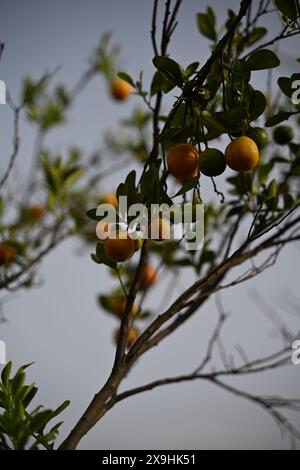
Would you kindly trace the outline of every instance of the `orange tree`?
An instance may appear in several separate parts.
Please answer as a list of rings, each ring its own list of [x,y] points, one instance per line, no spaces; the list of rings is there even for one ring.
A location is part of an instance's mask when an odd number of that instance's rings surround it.
[[[293,443],[300,437],[299,432],[288,420],[283,411],[287,408],[297,409],[298,400],[253,395],[227,384],[223,379],[235,375],[258,374],[290,364],[293,335],[285,330],[285,346],[274,354],[255,360],[246,360],[239,366],[224,364],[224,368],[212,371],[208,370],[226,316],[222,310],[213,336],[208,339],[207,354],[191,374],[158,380],[120,393],[118,388],[138,359],[193,317],[213,294],[251,279],[275,263],[281,250],[290,243],[299,241],[300,218],[299,209],[300,142],[296,132],[300,109],[297,85],[300,74],[279,78],[276,93],[281,98],[274,101],[270,88],[266,91],[254,88],[252,81],[256,71],[266,70],[271,78],[272,70],[280,66],[280,61],[273,48],[281,42],[300,33],[300,10],[298,1],[243,0],[237,12],[230,10],[224,24],[219,25],[212,7],[197,15],[198,30],[211,44],[211,55],[203,66],[196,61],[185,67],[169,56],[168,48],[176,26],[182,0],[166,0],[163,12],[158,0],[154,0],[151,27],[154,73],[149,91],[145,86],[142,72],[137,81],[117,69],[118,48],[110,46],[110,35],[105,35],[91,58],[88,68],[71,91],[60,85],[49,91],[49,85],[57,72],[47,73],[39,81],[28,77],[24,80],[21,99],[17,106],[9,95],[7,100],[14,115],[14,134],[12,154],[0,182],[1,198],[0,289],[12,291],[34,286],[39,264],[46,255],[68,237],[75,236],[96,247],[91,257],[103,269],[107,268],[119,284],[112,293],[99,296],[99,304],[120,323],[115,335],[116,351],[111,373],[72,430],[61,444],[59,449],[75,449],[82,438],[115,405],[126,398],[163,385],[203,379],[229,392],[257,404],[271,415],[280,428],[285,430]],[[106,146],[109,151],[128,154],[137,166],[119,186],[115,194],[103,195],[100,190],[101,178],[120,167],[100,169],[99,154],[84,157],[80,149],[72,148],[67,156],[55,154],[44,146],[47,133],[64,122],[76,97],[98,72],[106,78],[110,95],[118,101],[129,99],[133,93],[142,99],[145,108],[136,110],[122,125],[129,133],[121,141],[112,133],[106,137]],[[158,230],[157,240],[132,240],[127,232],[122,239],[119,227],[115,241],[107,238],[113,227],[100,221],[96,208],[100,202],[111,203],[117,208],[120,196],[127,196],[129,204],[142,203],[149,208],[151,204],[205,203],[205,242],[202,250],[186,251],[182,242],[160,243],[169,236],[170,227],[161,217],[152,223]],[[28,408],[37,391],[35,385],[25,385],[25,365],[12,377],[10,363],[3,369],[0,387],[0,445],[1,449],[54,448],[60,422],[49,429],[48,423],[65,409],[67,402],[54,411],[41,408]],[[185,271],[188,267],[194,270],[197,280],[163,312],[145,311],[142,303],[158,281],[160,269]],[[19,119],[23,112],[38,131],[29,181],[23,182],[24,193],[14,201],[8,185],[20,148]],[[266,15],[278,15],[281,26],[274,37],[262,25]],[[210,178],[217,196],[208,202],[200,190],[203,178]],[[176,96],[170,109],[162,106],[165,95]],[[235,278],[233,269],[239,266],[245,271]],[[226,171],[228,176],[219,183],[214,180]],[[227,275],[233,272],[233,278],[226,282]],[[99,232],[106,233],[99,241]]]

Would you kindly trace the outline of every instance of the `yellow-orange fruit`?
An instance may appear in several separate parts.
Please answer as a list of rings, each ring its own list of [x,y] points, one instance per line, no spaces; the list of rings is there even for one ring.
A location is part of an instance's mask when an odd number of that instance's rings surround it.
[[[112,300],[112,311],[117,317],[121,318],[125,310],[126,304],[126,299],[121,297]],[[134,304],[131,311],[131,315],[134,317],[136,317],[138,313],[139,309],[137,305],[138,304]]]
[[[110,204],[114,206],[114,207],[118,207],[118,200],[115,194],[116,193],[107,193],[109,194],[105,194],[101,199],[101,203],[106,204]]]
[[[45,215],[46,211],[45,208],[35,205],[37,206],[30,206],[28,209],[30,213],[34,218],[38,220],[42,219]]]
[[[198,175],[199,169],[199,153],[192,145],[184,143],[185,144],[179,144],[171,148],[168,153],[167,158],[167,163],[169,172],[178,180],[182,182],[186,181]]]
[[[10,264],[14,259],[16,255],[16,253],[14,247],[7,243],[0,243],[0,266],[6,266]]]
[[[127,342],[127,348],[130,348],[136,341],[139,335],[139,331],[134,327],[132,327],[129,332]],[[117,344],[119,339],[120,330],[118,329],[116,330],[115,331],[113,337],[115,343]]]
[[[152,265],[148,264],[144,269],[141,276],[140,283],[140,289],[145,289],[150,287],[154,285],[158,282],[157,269]]]
[[[159,218],[158,218],[156,219],[155,219],[149,224],[148,229],[148,237],[153,240],[159,241],[170,240],[171,238],[171,228],[169,222],[163,219]]]
[[[127,82],[119,77],[114,77],[116,78],[113,78],[110,84],[110,91],[113,98],[118,101],[123,101],[129,98],[129,97],[132,93],[133,89],[131,85]]]
[[[129,259],[133,255],[135,246],[134,242],[127,232],[117,232],[114,236],[114,238],[107,238],[104,242],[104,252],[107,258],[114,262],[123,262]]]
[[[229,167],[234,170],[238,172],[251,171],[258,165],[260,157],[260,153],[257,144],[250,137],[243,136],[236,139],[230,143],[226,149],[225,154],[226,161]]]

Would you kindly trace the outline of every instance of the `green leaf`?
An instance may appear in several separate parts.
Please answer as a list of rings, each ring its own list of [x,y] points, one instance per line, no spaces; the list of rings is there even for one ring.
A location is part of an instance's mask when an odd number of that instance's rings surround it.
[[[264,185],[266,182],[270,173],[272,170],[274,166],[274,162],[272,161],[269,162],[265,164],[259,165],[258,170],[258,178],[260,185]]]
[[[267,101],[265,95],[261,92],[256,90],[253,95],[249,109],[251,120],[252,121],[256,120],[257,119],[263,114],[265,110],[267,105]]]
[[[90,219],[95,221],[99,221],[106,216],[97,216],[97,208],[95,208],[88,210],[86,213],[86,214]]]
[[[42,411],[41,411],[33,416],[31,414],[30,419],[29,427],[32,432],[34,432],[43,433],[44,429],[52,417],[52,410],[46,409]]]
[[[98,258],[96,254],[92,253],[91,252],[91,256],[90,254],[92,261],[93,261],[97,264],[99,264],[99,265],[103,263],[98,259]]]
[[[265,203],[269,210],[273,211],[278,207],[279,199],[278,197],[271,197],[266,200]]]
[[[214,41],[216,40],[215,21],[215,16],[212,9],[208,7],[207,13],[199,13],[197,16],[197,22],[198,28],[201,34],[211,40]]]
[[[134,170],[128,174],[126,178],[125,183],[129,191],[129,195],[131,193],[135,193],[136,189],[136,171]]]
[[[33,384],[31,385],[26,387],[26,391],[25,395],[23,399],[23,405],[25,409],[26,409],[36,395],[38,391],[38,387],[37,387]]]
[[[57,409],[53,411],[52,418],[56,417],[60,414],[70,405],[70,401],[69,400],[65,400]]]
[[[135,85],[133,80],[127,73],[121,72],[117,74],[119,75],[118,76],[123,80],[130,84],[134,89],[135,87]]]
[[[278,80],[278,84],[281,90],[286,96],[290,98],[291,97],[293,92],[292,87],[291,81],[289,77],[280,77]]]
[[[274,0],[276,6],[281,13],[285,16],[294,21],[298,20],[297,19],[297,8],[296,1],[294,0]]]
[[[178,63],[168,57],[164,56],[156,56],[153,60],[154,65],[158,70],[162,72],[171,80],[177,85],[180,87],[184,86],[183,85],[183,78],[182,74],[181,69]]]
[[[194,62],[190,64],[186,69],[185,73],[187,77],[189,77],[196,73],[197,70],[200,64],[198,63],[200,62]]]
[[[293,207],[294,203],[294,199],[292,195],[287,193],[288,194],[284,194],[284,209],[287,210],[291,209]]]
[[[7,364],[2,371],[1,375],[1,379],[4,386],[7,387],[12,367],[12,363],[11,361],[7,363]]]
[[[250,56],[246,62],[246,67],[250,70],[254,71],[259,70],[263,70],[275,68],[279,66],[280,65],[280,61],[276,54],[272,51],[267,49],[262,49],[257,51],[250,55]]]
[[[111,267],[112,269],[116,269],[117,264],[107,258],[104,252],[104,247],[102,243],[98,243],[96,247],[96,254],[99,261],[107,266]]]
[[[214,251],[210,250],[204,250],[200,258],[200,265],[206,263],[212,263],[215,259],[216,255]]]
[[[158,71],[154,74],[154,75],[151,86],[151,96],[153,96],[162,91],[166,94],[173,89],[176,85],[173,80],[169,80],[162,72]]]
[[[247,40],[248,41],[248,45],[252,45],[256,42],[263,38],[267,33],[268,32],[266,28],[262,27],[257,27],[259,28],[256,28],[252,31]]]
[[[195,188],[199,180],[198,176],[197,176],[186,182],[182,187],[173,197],[174,198],[183,195],[188,192]]]
[[[278,193],[278,185],[275,179],[273,179],[270,183],[268,187],[267,192],[269,198],[273,198],[277,197]]]
[[[25,377],[26,379],[25,373],[22,372],[15,375],[15,376],[11,382],[11,392],[13,396],[17,395],[20,391],[25,381]]]
[[[226,128],[227,129],[233,130],[241,128],[242,124],[243,116],[244,112],[242,108],[241,107],[237,107],[235,108],[231,108],[224,112],[219,112],[214,115],[217,120],[221,121],[221,122]]]
[[[267,120],[266,125],[268,127],[273,127],[287,120],[296,113],[292,112],[279,112],[279,113],[273,116],[269,119]]]

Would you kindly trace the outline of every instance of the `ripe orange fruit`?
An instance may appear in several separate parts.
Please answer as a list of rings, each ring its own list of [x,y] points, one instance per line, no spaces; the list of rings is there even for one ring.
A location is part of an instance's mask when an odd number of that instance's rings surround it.
[[[139,331],[134,327],[132,327],[129,332],[127,342],[127,348],[129,348],[134,344],[137,339],[139,335]],[[120,330],[118,329],[114,331],[113,337],[114,341],[117,345],[119,338]]]
[[[294,136],[294,132],[292,128],[291,127],[286,125],[282,125],[275,128],[273,135],[275,142],[280,145],[285,145],[289,143],[293,140]]]
[[[114,236],[114,238],[107,238],[104,242],[104,252],[107,258],[114,262],[123,262],[129,259],[133,255],[134,251],[134,240],[129,236],[128,232],[122,232],[118,231]]]
[[[140,289],[143,290],[152,286],[156,284],[158,280],[157,271],[157,270],[153,265],[147,264],[149,265],[146,265],[142,273],[140,281]]]
[[[117,317],[121,318],[124,312],[126,305],[126,299],[123,297],[118,297],[111,300],[111,310]],[[131,315],[134,317],[136,317],[139,311],[137,304],[134,304],[132,308]]]
[[[44,217],[46,212],[45,208],[35,205],[37,206],[32,206],[28,208],[28,209],[30,213],[36,220],[40,220]]]
[[[114,206],[115,208],[118,207],[118,200],[115,194],[116,193],[109,193],[105,195],[101,198],[101,203],[104,204],[110,204]]]
[[[110,84],[110,91],[111,95],[115,100],[119,101],[123,101],[127,99],[131,94],[133,90],[132,86],[127,82],[119,77],[114,77],[116,78],[113,78]]]
[[[14,259],[16,255],[16,254],[15,250],[13,246],[7,243],[0,243],[0,266],[6,266],[10,264]]]
[[[155,219],[149,224],[148,229],[148,237],[153,240],[158,241],[170,240],[171,236],[171,230],[169,222],[163,219],[159,218],[158,218],[156,219]]]
[[[250,137],[243,136],[236,139],[230,143],[226,149],[225,154],[226,161],[229,167],[237,172],[241,172],[253,170],[257,166],[259,162],[260,156],[259,150],[255,142]]]
[[[197,150],[190,144],[183,143],[175,146],[170,149],[167,156],[167,163],[169,171],[175,178],[181,182],[186,181],[198,175],[199,168],[198,164],[199,160],[199,155]]]
[[[201,153],[199,161],[200,172],[207,176],[211,177],[215,177],[220,175],[225,172],[226,166],[226,162],[225,157],[223,153],[217,149],[208,149]]]

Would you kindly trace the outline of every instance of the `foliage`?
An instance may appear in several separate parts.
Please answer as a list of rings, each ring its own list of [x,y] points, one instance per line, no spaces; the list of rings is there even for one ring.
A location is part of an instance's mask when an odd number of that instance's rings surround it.
[[[212,52],[206,63],[200,64],[198,56],[191,64],[180,64],[167,50],[177,25],[176,18],[182,2],[167,0],[163,19],[160,46],[157,39],[158,1],[154,0],[151,38],[154,52],[153,62],[153,76],[146,81],[142,70],[136,79],[118,67],[120,48],[111,44],[111,34],[105,34],[90,59],[88,68],[72,90],[63,85],[50,86],[57,72],[48,73],[39,79],[24,78],[19,106],[10,101],[14,117],[14,147],[8,168],[0,184],[0,190],[7,183],[19,149],[20,140],[18,122],[20,113],[24,113],[37,132],[37,144],[33,159],[33,169],[21,198],[19,194],[13,210],[9,193],[0,197],[0,243],[13,246],[14,256],[0,266],[0,289],[16,290],[31,287],[37,283],[37,265],[47,254],[66,238],[76,236],[92,251],[91,258],[101,269],[105,266],[117,284],[112,291],[98,294],[98,303],[101,309],[115,318],[120,326],[114,367],[96,402],[96,415],[101,417],[118,401],[117,388],[137,359],[149,349],[158,344],[198,310],[211,295],[224,288],[223,280],[234,267],[253,261],[252,269],[231,283],[230,287],[257,275],[275,262],[280,251],[287,243],[299,240],[299,220],[296,216],[300,203],[300,142],[298,133],[300,106],[293,98],[294,84],[300,77],[299,72],[290,77],[280,76],[273,90],[272,72],[280,67],[280,57],[273,46],[300,33],[299,3],[295,0],[285,1],[263,2],[242,1],[239,11],[228,10],[226,18],[221,21],[211,6],[196,16],[196,24],[202,41],[208,40]],[[48,132],[65,123],[69,118],[72,104],[91,79],[100,74],[109,83],[117,76],[130,84],[139,103],[120,123],[119,128],[106,134],[103,149],[111,156],[119,156],[115,166],[118,171],[125,166],[126,156],[135,166],[122,180],[116,190],[116,197],[127,196],[129,205],[142,202],[148,209],[154,204],[189,203],[194,211],[196,204],[205,202],[205,243],[202,251],[186,251],[182,243],[137,242],[135,253],[126,263],[118,264],[107,258],[102,242],[95,237],[96,224],[104,218],[96,214],[101,198],[101,178],[106,174],[101,165],[101,152],[89,156],[75,146],[58,155],[47,148],[43,140]],[[24,386],[26,365],[20,369],[13,379],[9,379],[11,364],[2,372],[1,402],[4,412],[0,417],[2,448],[11,445],[15,448],[53,446],[58,426],[45,433],[45,427],[62,409],[53,411],[37,408],[29,413],[26,409],[37,390],[34,386]],[[162,314],[144,308],[145,297],[156,287],[151,285],[141,290],[139,283],[144,267],[152,261],[158,268],[176,276],[190,269],[197,281]],[[217,180],[200,174],[180,183],[169,175],[167,157],[170,148],[182,143],[190,143],[200,154],[212,155],[211,149],[216,149],[223,168],[211,169],[205,173],[218,175]],[[250,172],[232,172],[225,164],[222,157],[228,144],[240,136],[261,134],[260,129],[266,131],[259,165]],[[264,16],[273,14],[279,16],[281,30],[273,37],[262,23]],[[126,345],[130,329],[138,322],[146,328],[127,354]],[[280,124],[292,126],[291,139],[279,147],[276,135]],[[257,89],[255,80],[258,73],[270,78],[265,89]],[[260,267],[253,267],[255,256],[272,250]],[[119,214],[119,221],[127,228],[132,221],[126,214]],[[213,196],[202,189],[205,178],[212,183]],[[66,440],[62,448],[75,448],[74,434]],[[36,218],[36,202],[46,212]],[[162,107],[166,94],[173,102],[171,106]],[[76,428],[79,440],[83,434],[80,421]],[[264,404],[264,400],[252,399],[257,403]],[[273,407],[268,404],[264,407],[269,411]],[[135,302],[137,313],[133,315]]]
[[[0,406],[1,410],[0,421],[0,450],[37,450],[43,447],[49,450],[53,449],[54,443],[58,434],[58,431],[63,422],[59,422],[49,427],[49,423],[64,411],[69,404],[67,400],[55,410],[46,409],[42,406],[38,406],[30,410],[28,408],[38,391],[38,389],[35,384],[25,385],[26,376],[25,371],[31,364],[24,365],[18,369],[14,376],[11,376],[12,363],[10,361],[2,371],[1,375],[0,390]]]

